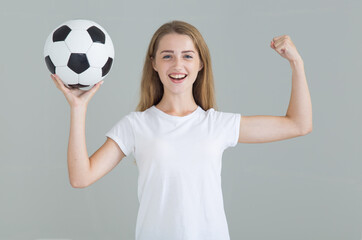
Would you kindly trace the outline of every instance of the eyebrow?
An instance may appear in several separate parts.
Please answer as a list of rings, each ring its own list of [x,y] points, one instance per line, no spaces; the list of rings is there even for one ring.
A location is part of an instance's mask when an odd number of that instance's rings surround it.
[[[175,51],[169,50],[164,50],[160,52],[160,54],[166,52],[174,53],[173,52]],[[184,50],[186,51],[182,51],[182,53],[192,52],[195,53],[193,50]]]

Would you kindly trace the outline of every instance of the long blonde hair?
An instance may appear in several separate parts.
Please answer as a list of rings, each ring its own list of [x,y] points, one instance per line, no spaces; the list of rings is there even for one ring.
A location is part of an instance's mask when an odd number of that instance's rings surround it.
[[[195,100],[196,104],[206,111],[211,108],[217,109],[215,98],[214,81],[212,70],[210,53],[208,47],[199,31],[195,27],[188,23],[181,21],[176,21],[176,20],[164,24],[155,32],[149,44],[145,59],[142,76],[140,91],[140,99],[136,111],[143,111],[154,105],[158,104],[162,98],[164,91],[162,83],[157,72],[152,68],[152,58],[154,58],[161,38],[166,34],[175,33],[187,35],[191,38],[198,52],[200,59],[203,64],[203,68],[199,72],[192,88],[194,100]]]

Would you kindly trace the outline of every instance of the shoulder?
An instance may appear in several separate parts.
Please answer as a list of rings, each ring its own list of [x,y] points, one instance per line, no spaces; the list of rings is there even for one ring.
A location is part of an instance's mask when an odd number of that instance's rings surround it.
[[[154,114],[152,110],[152,107],[149,108],[143,111],[132,111],[128,113],[128,114],[123,117],[126,118],[131,121],[134,122],[138,120],[142,121],[146,121],[151,116]]]
[[[205,111],[206,115],[214,119],[215,120],[226,120],[234,118],[240,116],[240,114],[231,112],[227,112],[215,110],[214,108],[211,108]]]

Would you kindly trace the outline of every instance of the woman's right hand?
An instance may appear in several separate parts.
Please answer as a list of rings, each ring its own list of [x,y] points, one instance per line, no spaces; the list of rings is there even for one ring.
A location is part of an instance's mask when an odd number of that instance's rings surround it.
[[[101,84],[103,84],[103,80],[94,85],[91,89],[87,90],[83,90],[76,88],[68,88],[56,74],[51,74],[51,77],[56,85],[56,87],[62,91],[67,100],[70,105],[71,108],[76,107],[87,107],[88,104],[90,100],[96,92],[100,87]]]

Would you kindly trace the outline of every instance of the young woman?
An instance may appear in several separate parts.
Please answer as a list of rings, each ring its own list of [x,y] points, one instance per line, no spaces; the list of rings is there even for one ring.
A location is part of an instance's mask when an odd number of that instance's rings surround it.
[[[311,103],[302,60],[290,38],[286,35],[273,38],[270,46],[290,62],[292,70],[292,93],[288,110],[286,116],[242,116],[240,114],[215,111],[214,86],[209,50],[199,31],[193,26],[180,20],[163,24],[153,35],[146,55],[141,85],[140,100],[136,110],[125,116],[106,133],[107,140],[92,156],[88,157],[85,138],[85,117],[88,103],[103,82],[96,84],[91,90],[67,89],[56,74],[52,77],[57,87],[63,92],[71,107],[71,120],[68,153],[68,162],[70,182],[73,187],[83,188],[92,184],[110,171],[126,156],[134,154],[139,172],[138,187],[139,209],[136,228],[136,240],[230,240],[223,202],[221,184],[221,170],[222,154],[226,148],[233,147],[238,143],[258,143],[276,141],[304,135],[312,131],[312,116]]]

